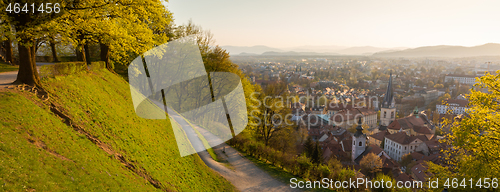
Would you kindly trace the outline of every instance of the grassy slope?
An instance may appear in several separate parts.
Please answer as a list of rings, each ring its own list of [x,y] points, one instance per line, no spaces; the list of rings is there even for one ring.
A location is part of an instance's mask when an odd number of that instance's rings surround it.
[[[2,62],[0,62],[0,72],[16,71],[18,70],[18,66],[12,66],[6,63]]]
[[[39,107],[23,97],[38,100],[27,94],[0,93],[0,120],[2,127],[0,131],[0,189],[19,190],[25,187],[44,190],[128,190],[134,191],[143,190],[154,190],[155,188],[146,181],[127,169],[118,161],[99,148],[85,137],[64,124],[48,110]],[[234,187],[226,180],[206,166],[197,154],[184,157],[180,157],[170,122],[166,120],[149,120],[138,117],[133,108],[128,85],[122,78],[103,70],[90,74],[86,73],[44,80],[45,87],[52,93],[51,98],[65,108],[65,112],[80,126],[129,160],[144,168],[148,174],[171,190],[184,191],[233,191]],[[30,136],[44,142],[48,150],[44,150],[29,142]],[[59,157],[48,151],[55,152],[65,157]]]

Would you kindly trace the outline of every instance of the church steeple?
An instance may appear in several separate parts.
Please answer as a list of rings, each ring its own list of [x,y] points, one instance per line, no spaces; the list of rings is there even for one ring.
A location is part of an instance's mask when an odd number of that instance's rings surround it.
[[[418,106],[416,106],[414,110],[413,115],[417,118],[419,118],[419,113]]]
[[[379,131],[382,131],[387,130],[387,125],[388,127],[391,122],[395,121],[396,113],[394,94],[392,86],[392,72],[390,72],[390,76],[385,96],[382,102],[380,114],[380,124]]]
[[[356,128],[357,131],[356,132],[354,135],[355,137],[359,137],[359,136],[363,135],[363,134],[362,130],[363,132],[362,123],[362,118],[360,117],[358,122],[358,126]]]
[[[352,137],[353,141],[352,152],[351,157],[353,161],[357,158],[365,151],[366,147],[366,142],[367,138],[366,134],[363,134],[362,121],[362,117],[360,117],[358,122],[358,126],[356,128],[357,131],[356,132]]]
[[[390,76],[387,88],[384,99],[382,103],[382,108],[393,108],[394,106],[392,105],[394,97],[393,99],[392,79],[392,72],[390,72]]]

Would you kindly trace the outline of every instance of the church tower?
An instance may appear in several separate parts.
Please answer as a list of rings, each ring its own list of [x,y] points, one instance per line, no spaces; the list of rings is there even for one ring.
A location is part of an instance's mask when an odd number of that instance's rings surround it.
[[[379,131],[382,131],[387,130],[387,127],[391,122],[395,120],[396,114],[395,102],[394,97],[392,86],[392,73],[391,71],[387,89],[384,99],[382,102],[382,104],[380,112],[380,124]]]
[[[363,131],[362,124],[362,119],[360,116],[358,123],[358,125],[356,129],[356,133],[353,136],[352,157],[352,161],[353,161],[360,155],[365,151],[366,146],[366,142],[367,136],[361,131]]]

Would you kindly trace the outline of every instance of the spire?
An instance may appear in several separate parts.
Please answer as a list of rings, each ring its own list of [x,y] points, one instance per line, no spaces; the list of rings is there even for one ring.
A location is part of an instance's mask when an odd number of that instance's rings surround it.
[[[417,105],[414,110],[413,115],[417,118],[419,118],[419,111]]]
[[[363,135],[362,121],[362,117],[360,117],[358,122],[358,126],[356,128],[357,131],[356,132],[354,135],[356,137],[360,137],[358,136]]]
[[[383,99],[382,106],[384,108],[390,108],[392,104],[393,97],[392,82],[392,71],[391,71],[386,93],[385,94],[384,101]]]

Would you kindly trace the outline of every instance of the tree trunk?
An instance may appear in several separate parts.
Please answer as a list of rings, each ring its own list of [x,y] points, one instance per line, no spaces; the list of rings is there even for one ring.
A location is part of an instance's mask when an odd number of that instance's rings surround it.
[[[106,68],[111,71],[113,70],[111,65],[109,61],[109,46],[105,44],[101,43],[100,44],[100,53],[101,61],[104,61],[106,65]]]
[[[88,66],[91,65],[90,56],[90,52],[89,47],[87,42],[84,46],[84,48],[85,60]]]
[[[85,58],[84,50],[82,45],[78,45],[76,49],[75,50],[76,55],[77,57],[77,61],[86,61]]]
[[[76,50],[75,50],[77,58],[77,61],[83,61],[85,62],[86,60],[84,52],[84,47],[82,43],[84,39],[84,35],[80,32],[82,31],[77,31],[78,35],[77,37],[79,41],[79,44],[77,46]]]
[[[34,86],[41,87],[41,85],[39,77],[36,66],[36,63],[33,55],[34,47],[28,47],[26,46],[27,40],[26,43],[20,43],[18,44],[19,56],[19,71],[17,76],[16,83],[25,83],[29,85]]]
[[[34,42],[36,43],[31,47],[30,46],[30,51],[32,62],[35,63],[35,68],[36,66],[36,54],[37,50],[36,45],[37,44],[35,40]]]
[[[51,48],[53,60],[53,62],[59,62],[59,61],[57,57],[56,46],[55,39],[54,41],[53,37],[49,43]]]
[[[10,38],[6,38],[8,39],[4,42],[5,44],[5,46],[6,62],[11,63],[9,64],[14,65],[13,56],[12,40]]]

